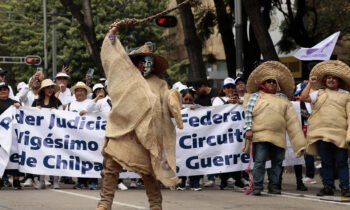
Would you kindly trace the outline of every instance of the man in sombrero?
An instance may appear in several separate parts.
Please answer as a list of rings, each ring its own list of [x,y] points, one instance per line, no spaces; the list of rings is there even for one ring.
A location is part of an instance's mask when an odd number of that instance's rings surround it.
[[[298,157],[302,156],[305,149],[306,143],[297,115],[287,97],[292,97],[294,88],[294,80],[290,71],[286,66],[279,62],[275,61],[267,61],[260,65],[250,74],[247,84],[247,96],[245,96],[245,118],[246,142],[244,152],[249,154],[250,144],[252,140],[255,157],[255,162],[253,172],[253,178],[254,184],[253,195],[260,195],[263,188],[263,184],[265,172],[265,164],[267,159],[271,159],[271,168],[268,187],[268,192],[272,194],[281,194],[280,184],[280,176],[282,172],[282,163],[285,157],[286,143],[286,133],[287,131],[295,154]]]
[[[335,187],[334,182],[335,177],[334,172],[335,165],[338,169],[339,181],[339,186],[341,190],[341,196],[350,197],[349,186],[349,172],[347,160],[350,148],[350,128],[349,124],[350,114],[350,97],[349,92],[350,88],[350,67],[341,61],[330,60],[321,62],[314,67],[311,72],[309,82],[302,92],[300,98],[302,101],[311,103],[312,108],[312,112],[308,120],[307,143],[307,148],[306,152],[311,155],[316,155],[321,157],[322,169],[322,180],[324,187],[317,195],[319,196],[334,195],[334,191]],[[310,94],[310,89],[316,90]]]
[[[104,41],[101,52],[102,63],[109,82],[108,86],[109,94],[113,105],[108,117],[104,145],[102,152],[104,159],[103,164],[101,198],[98,204],[98,210],[107,210],[111,209],[119,175],[123,168],[141,174],[149,201],[151,210],[162,210],[162,199],[159,180],[165,187],[175,187],[179,180],[176,174],[176,159],[175,155],[176,133],[171,117],[174,117],[178,127],[183,128],[180,105],[180,94],[175,90],[169,90],[166,82],[157,77],[166,71],[168,64],[167,60],[162,56],[152,53],[150,46],[146,45],[128,55],[115,35],[118,29],[118,24],[114,23]]]

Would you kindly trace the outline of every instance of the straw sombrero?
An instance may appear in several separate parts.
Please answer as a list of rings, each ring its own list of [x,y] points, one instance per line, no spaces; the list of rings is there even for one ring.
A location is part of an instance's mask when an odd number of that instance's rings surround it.
[[[72,93],[74,93],[76,89],[81,88],[85,89],[87,92],[87,94],[91,93],[91,88],[87,86],[84,82],[78,81],[80,82],[78,82],[70,89]]]
[[[292,97],[293,95],[294,88],[295,82],[294,84],[294,79],[289,69],[283,64],[277,61],[268,61],[263,63],[256,68],[254,70],[250,75],[248,79],[247,86],[247,92],[250,93],[254,93],[259,91],[259,86],[265,81],[269,79],[275,79],[277,82],[280,89],[278,91],[288,96],[288,97]]]
[[[315,65],[310,74],[310,78],[312,76],[317,76],[317,82],[311,86],[313,90],[321,89],[319,88],[324,88],[322,81],[325,76],[330,75],[340,78],[343,82],[340,83],[340,88],[347,90],[350,90],[350,67],[346,64],[338,60],[327,60],[329,61],[324,61],[316,65]]]
[[[168,63],[167,59],[162,56],[153,53],[150,45],[144,44],[146,45],[141,46],[140,48],[129,53],[129,56],[131,60],[136,57],[139,56],[149,56],[153,57],[154,61],[154,67],[152,71],[152,73],[157,74],[155,75],[160,75],[164,73],[168,67]]]
[[[38,92],[40,92],[43,88],[51,86],[54,86],[54,91],[56,92],[60,90],[59,86],[57,84],[53,83],[54,82],[50,79],[46,79],[42,81],[41,84],[40,88],[39,88]]]

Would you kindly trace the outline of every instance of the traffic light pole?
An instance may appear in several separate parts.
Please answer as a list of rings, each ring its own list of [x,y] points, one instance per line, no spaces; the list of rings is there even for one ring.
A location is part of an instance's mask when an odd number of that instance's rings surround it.
[[[57,53],[56,34],[56,8],[53,8],[52,13],[52,45],[52,73],[53,75],[51,76],[55,77],[57,73],[57,64],[56,66],[57,61],[56,57]]]
[[[243,36],[242,17],[242,1],[240,0],[236,0],[234,1],[235,9],[235,18],[236,44],[236,75],[242,74],[243,72]]]
[[[43,13],[44,29],[44,73],[46,78],[48,75],[48,65],[47,56],[48,52],[47,47],[47,18],[46,9],[47,11],[46,6],[46,0],[43,0]]]

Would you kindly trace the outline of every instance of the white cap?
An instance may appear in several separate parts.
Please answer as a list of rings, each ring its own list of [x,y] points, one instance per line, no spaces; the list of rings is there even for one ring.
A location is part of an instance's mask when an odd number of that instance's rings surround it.
[[[17,91],[19,91],[19,90],[24,88],[26,85],[26,83],[24,82],[20,82],[17,86]]]
[[[104,85],[105,85],[106,88],[108,84],[108,80],[106,80]]]
[[[174,83],[172,87],[172,89],[179,89],[180,86],[183,85],[179,80],[178,82]]]
[[[104,86],[100,83],[98,83],[94,85],[93,88],[93,92],[97,89],[101,89],[102,88],[103,90]]]
[[[235,85],[235,83],[234,79],[233,79],[229,77],[225,79],[223,83],[223,86],[229,85],[232,84],[230,85]]]
[[[101,82],[106,81],[106,78],[100,78],[99,81]]]
[[[188,89],[188,86],[184,85],[182,85],[178,87],[178,91],[181,92],[183,90]]]

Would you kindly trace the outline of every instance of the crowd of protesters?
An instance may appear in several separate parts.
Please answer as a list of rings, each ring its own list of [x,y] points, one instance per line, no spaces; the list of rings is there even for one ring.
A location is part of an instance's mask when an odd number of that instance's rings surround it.
[[[100,78],[98,82],[92,86],[89,78],[85,77],[85,82],[80,81],[68,88],[70,78],[67,67],[63,67],[53,80],[44,78],[42,72],[37,72],[29,79],[28,84],[22,82],[17,85],[17,92],[15,96],[11,87],[6,82],[6,70],[0,69],[0,115],[11,105],[17,107],[24,106],[35,107],[39,109],[46,108],[77,112],[81,115],[93,112],[107,112],[111,110],[113,104],[108,96],[108,81],[104,78]],[[223,82],[220,90],[210,86],[208,80],[198,80],[189,82],[185,85],[178,81],[171,87],[178,90],[182,97],[181,108],[194,110],[202,107],[217,106],[228,104],[235,104],[242,106],[245,99],[247,80],[241,77],[234,79],[228,77]],[[349,168],[345,163],[347,159],[348,151],[340,148],[330,142],[318,141],[322,163],[323,183],[324,187],[317,195],[334,195],[334,178],[333,169],[335,161],[339,170],[340,186],[343,196],[350,197],[349,186]],[[212,187],[216,185],[215,179],[220,179],[220,189],[226,189],[230,182],[236,187],[241,188],[248,186],[250,177],[243,171],[229,173],[215,174],[207,174],[207,180],[202,176],[188,176],[188,183],[186,177],[182,177],[176,190],[184,190],[188,188],[195,191],[200,191],[204,187]],[[60,189],[59,177],[51,177],[20,173],[16,170],[6,170],[0,182],[0,189],[11,186],[16,189],[33,186],[38,189],[43,189],[52,184],[54,189]],[[311,113],[310,103],[314,103],[323,94],[318,91],[310,94],[310,83],[315,83],[316,78],[311,76],[311,81],[305,80],[296,86],[296,90],[293,97],[288,100],[300,102],[301,118],[301,125],[305,135],[307,134],[308,119]],[[302,165],[294,166],[296,181],[296,189],[300,191],[307,191],[305,184],[316,184],[314,163],[316,155],[305,155],[306,176],[302,176]],[[61,177],[61,182],[74,185],[74,189],[88,188],[92,190],[97,189],[98,179],[77,178],[76,184],[71,177]],[[278,168],[278,172],[266,170],[270,181],[276,185],[268,188],[271,194],[281,194],[282,168]],[[266,167],[255,168],[256,173],[254,179],[255,188],[253,194],[260,195]],[[342,78],[327,74],[324,80],[327,88],[327,84],[331,85],[342,80]],[[278,81],[270,78],[261,82],[266,87],[277,85]],[[128,188],[120,178],[118,186],[119,190],[127,190]],[[136,179],[132,179],[132,188],[142,184],[136,183]],[[348,94],[349,92],[339,88],[339,92]],[[13,177],[12,185],[9,181],[9,175]],[[328,155],[330,150],[333,155]],[[23,177],[21,185],[20,177]],[[38,180],[35,185],[35,178]]]

